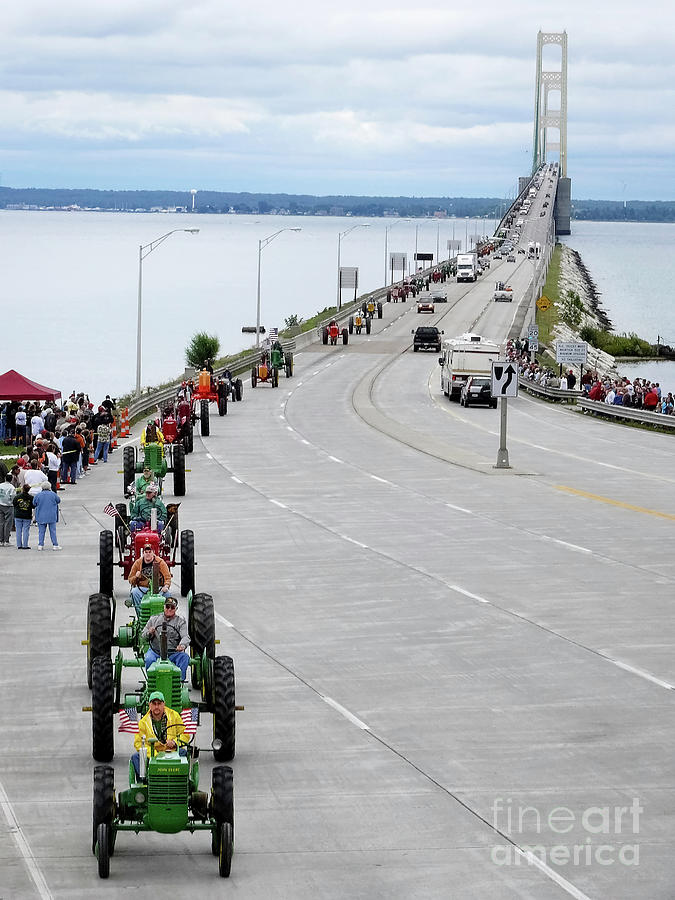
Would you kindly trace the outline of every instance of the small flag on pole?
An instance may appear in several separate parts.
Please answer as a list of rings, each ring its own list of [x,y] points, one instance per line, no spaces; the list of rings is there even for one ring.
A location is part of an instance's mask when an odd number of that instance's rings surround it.
[[[268,339],[273,342],[274,341],[278,338],[278,328],[270,328],[268,334]]]
[[[199,721],[199,710],[195,707],[182,710],[181,717],[185,726],[185,733],[191,735],[195,735]]]
[[[138,724],[139,720],[138,711],[136,707],[130,707],[132,708],[120,710],[119,717],[120,722],[118,731],[136,734],[139,730]]]
[[[119,512],[112,503],[105,506],[103,512],[108,515],[112,517],[120,516]]]

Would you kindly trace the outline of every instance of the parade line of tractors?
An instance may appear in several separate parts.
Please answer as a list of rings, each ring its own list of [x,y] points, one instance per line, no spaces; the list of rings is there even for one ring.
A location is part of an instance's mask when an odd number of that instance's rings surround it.
[[[234,798],[232,761],[235,755],[236,710],[234,661],[229,655],[216,654],[215,616],[213,595],[196,589],[194,531],[179,528],[179,502],[166,503],[166,521],[160,521],[154,509],[148,522],[135,519],[135,493],[143,488],[147,469],[161,495],[167,474],[172,473],[174,496],[186,495],[186,455],[192,453],[194,429],[199,422],[201,436],[209,436],[209,405],[215,402],[220,416],[226,415],[228,402],[243,400],[243,382],[226,371],[221,377],[202,370],[195,385],[184,385],[175,400],[163,403],[157,420],[149,420],[140,451],[130,444],[123,448],[123,495],[133,500],[105,508],[113,518],[113,528],[99,531],[99,590],[88,597],[86,621],[86,677],[91,693],[91,711],[92,755],[94,759],[92,845],[100,878],[108,878],[118,833],[208,831],[221,877],[230,875],[234,844]],[[181,715],[184,746],[168,749],[169,730],[141,745],[137,769],[130,761],[127,786],[116,789],[112,762],[115,752],[115,720],[119,720],[117,731],[139,733],[138,724],[150,709],[151,695],[161,691],[167,707]],[[180,668],[169,659],[167,624],[159,635],[158,658],[146,667],[149,640],[142,633],[151,616],[163,614],[166,595],[161,591],[160,560],[180,578],[181,612],[187,620],[189,636],[189,671],[184,683]],[[370,333],[372,320],[383,316],[382,303],[368,299],[343,327],[336,318],[321,330],[323,344],[347,344],[350,334]],[[293,377],[293,355],[277,341],[261,351],[260,361],[251,368],[251,387],[266,383],[278,388],[280,373]],[[147,592],[133,601],[127,585],[116,585],[115,569],[119,569],[126,583],[132,567],[149,544],[155,554]],[[208,748],[217,764],[212,771],[210,790],[200,789],[198,734],[204,714],[213,722]],[[415,280],[393,287],[387,299],[401,299],[424,288]],[[125,598],[118,611],[118,596]]]

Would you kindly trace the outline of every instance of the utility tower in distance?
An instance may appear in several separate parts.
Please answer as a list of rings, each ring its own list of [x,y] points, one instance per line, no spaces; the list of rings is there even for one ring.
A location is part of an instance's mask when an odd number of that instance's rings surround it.
[[[197,189],[191,189],[190,194],[191,192],[192,198],[192,212],[194,212],[195,208],[195,197],[197,193]]]
[[[547,161],[547,154],[557,151],[559,155],[559,178],[554,209],[557,234],[570,234],[571,198],[571,181],[567,175],[567,32],[557,33],[539,32],[537,40],[536,79],[534,121],[533,173]],[[560,47],[560,67],[552,70],[543,70],[543,47],[548,44]],[[558,105],[552,108],[550,93],[558,100]],[[556,129],[558,134],[549,136],[548,129]]]

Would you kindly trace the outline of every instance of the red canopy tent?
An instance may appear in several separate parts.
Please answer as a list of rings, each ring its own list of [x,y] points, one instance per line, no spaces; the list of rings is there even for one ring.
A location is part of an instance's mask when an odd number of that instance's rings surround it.
[[[10,370],[0,376],[0,400],[55,400],[62,395],[59,391],[44,386],[23,376],[14,370]]]

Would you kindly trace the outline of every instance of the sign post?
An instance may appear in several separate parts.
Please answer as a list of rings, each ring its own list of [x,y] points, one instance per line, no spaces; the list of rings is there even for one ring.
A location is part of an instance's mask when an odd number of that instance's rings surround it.
[[[500,398],[501,403],[500,414],[500,443],[495,468],[510,468],[508,451],[506,442],[507,426],[507,397],[518,397],[518,375],[516,367],[511,362],[499,361],[492,361],[492,372],[491,395]]]

